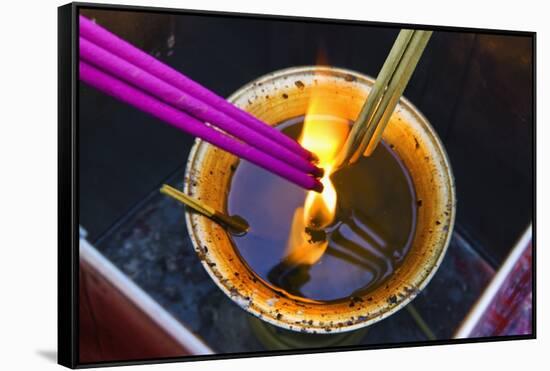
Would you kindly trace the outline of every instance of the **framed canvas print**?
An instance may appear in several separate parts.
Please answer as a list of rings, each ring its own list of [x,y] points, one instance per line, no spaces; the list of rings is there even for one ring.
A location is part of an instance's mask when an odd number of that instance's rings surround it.
[[[292,17],[75,3],[59,7],[59,363],[71,367],[179,361],[535,338],[534,262],[536,249],[534,228],[535,32],[468,28]]]

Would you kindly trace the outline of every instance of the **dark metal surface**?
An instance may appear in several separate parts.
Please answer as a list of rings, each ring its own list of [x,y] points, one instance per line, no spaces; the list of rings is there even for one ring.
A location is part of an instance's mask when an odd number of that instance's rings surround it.
[[[218,352],[225,353],[257,351],[268,349],[261,343],[251,327],[250,315],[227,298],[208,276],[197,257],[187,233],[184,220],[184,207],[179,203],[155,191],[117,226],[96,243],[96,247],[109,259],[179,320],[205,340],[208,345]],[[455,233],[447,254],[440,268],[428,286],[412,303],[437,339],[449,339],[466,315],[494,273],[493,269],[475,252],[461,236]],[[381,344],[425,340],[429,338],[406,308],[396,314],[370,327],[359,344]],[[170,179],[170,183],[182,189],[183,169]],[[276,330],[280,335],[288,332],[283,330]]]

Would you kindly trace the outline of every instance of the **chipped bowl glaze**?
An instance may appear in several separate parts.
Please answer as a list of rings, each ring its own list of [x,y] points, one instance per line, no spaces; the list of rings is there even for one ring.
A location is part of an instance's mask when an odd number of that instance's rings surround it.
[[[406,99],[402,98],[383,135],[383,139],[392,146],[409,170],[413,181],[419,206],[414,240],[410,250],[403,262],[386,283],[362,296],[331,302],[319,302],[287,296],[259,278],[241,259],[228,233],[220,226],[207,218],[192,212],[186,212],[186,222],[193,245],[207,272],[224,293],[245,310],[267,322],[286,329],[310,333],[331,333],[349,331],[370,325],[387,317],[405,306],[425,287],[440,265],[450,240],[455,218],[455,199],[454,180],[446,153],[437,135],[424,116]],[[286,69],[268,74],[244,86],[228,98],[231,102],[271,125],[305,114],[313,90],[317,84],[327,85],[332,99],[344,101],[349,108],[346,118],[352,120],[356,118],[373,84],[373,79],[357,72],[338,68],[309,66]],[[225,210],[233,171],[238,164],[239,159],[197,138],[188,160],[184,186],[185,191],[218,209]]]

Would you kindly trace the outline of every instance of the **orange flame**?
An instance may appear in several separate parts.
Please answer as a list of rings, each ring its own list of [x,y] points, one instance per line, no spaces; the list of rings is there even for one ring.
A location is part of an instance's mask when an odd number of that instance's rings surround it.
[[[309,191],[303,208],[299,208],[295,213],[290,237],[287,246],[287,261],[296,264],[314,264],[323,254],[327,246],[327,241],[312,242],[310,237],[305,231],[306,227],[319,230],[329,225],[334,219],[337,202],[337,193],[330,178],[336,157],[347,137],[349,130],[348,122],[345,118],[348,110],[343,104],[332,99],[333,90],[326,83],[315,86],[308,107],[301,136],[299,140],[303,147],[317,155],[319,159],[319,166],[326,170],[321,181],[324,187],[322,194],[314,191]]]

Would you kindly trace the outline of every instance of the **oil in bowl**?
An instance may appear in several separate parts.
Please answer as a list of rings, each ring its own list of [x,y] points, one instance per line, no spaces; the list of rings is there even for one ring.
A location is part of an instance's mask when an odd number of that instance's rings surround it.
[[[289,243],[296,221],[297,210],[303,207],[308,192],[246,161],[240,161],[232,177],[227,203],[227,212],[246,218],[250,225],[249,233],[241,236],[232,236],[233,245],[242,259],[255,275],[281,293],[306,301],[335,301],[361,295],[382,285],[402,263],[411,246],[416,228],[417,204],[412,180],[406,168],[395,152],[385,142],[381,142],[371,156],[360,158],[354,165],[346,167],[334,173],[331,177],[338,199],[334,218],[329,225],[319,229],[304,228],[310,243],[311,253],[322,243],[322,249],[315,253],[315,258],[293,259],[294,252],[289,250]],[[302,131],[304,116],[281,122],[276,128],[297,139]]]

